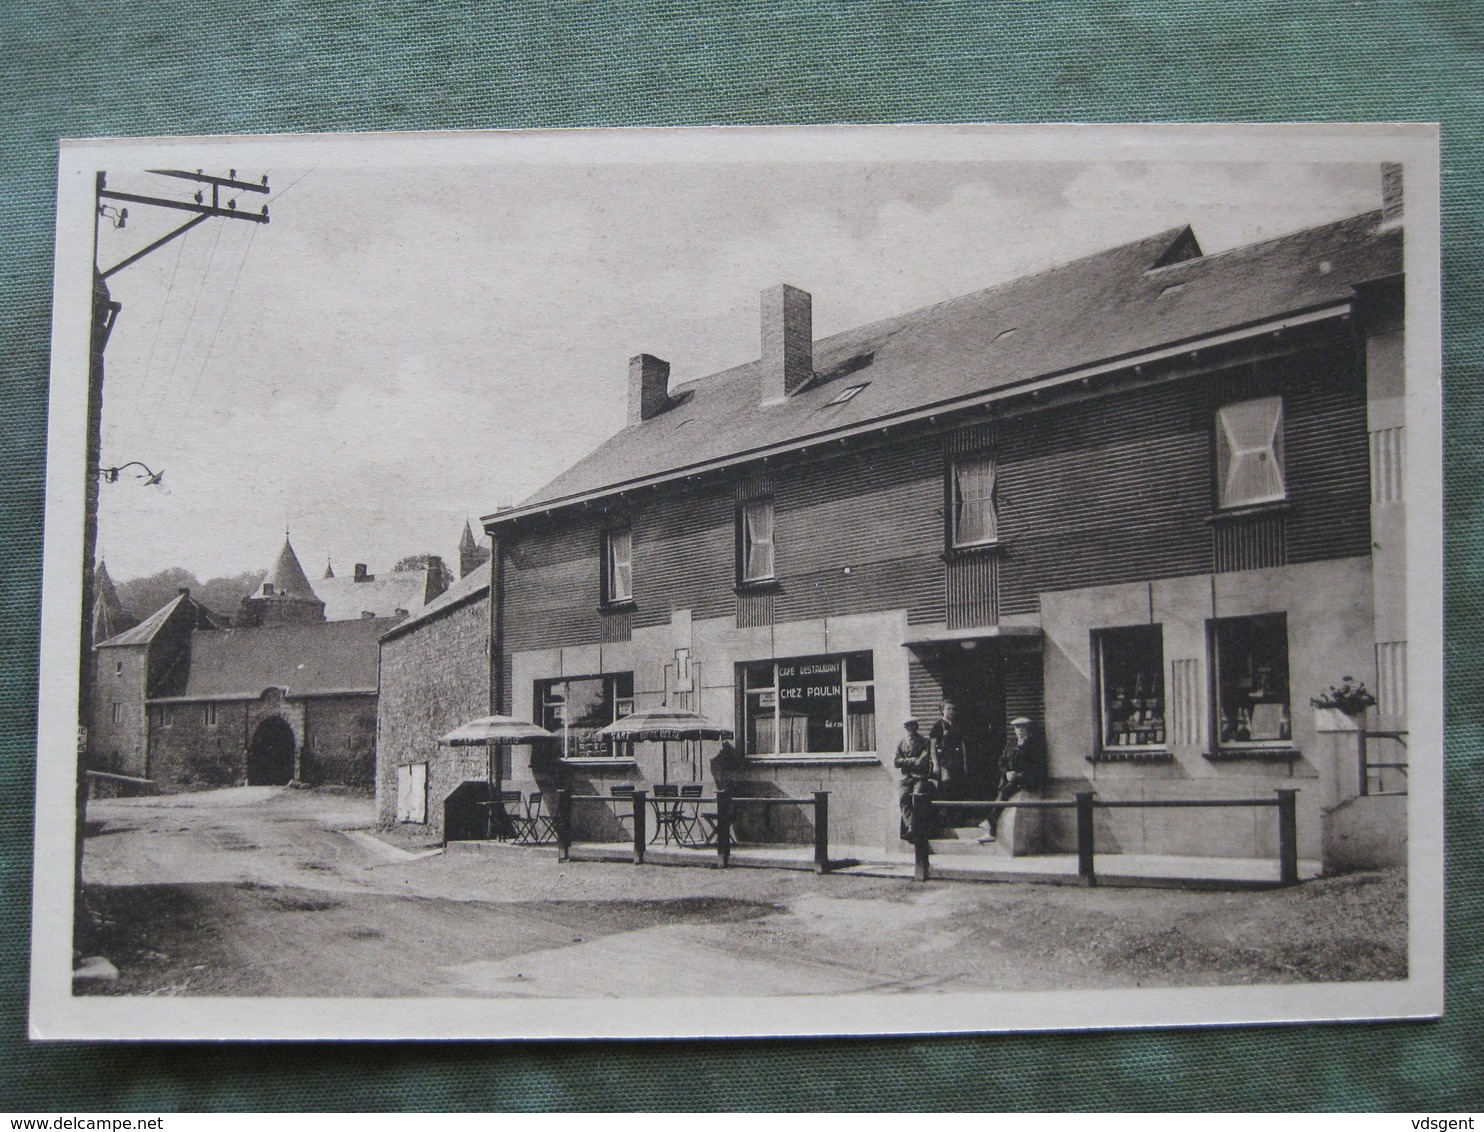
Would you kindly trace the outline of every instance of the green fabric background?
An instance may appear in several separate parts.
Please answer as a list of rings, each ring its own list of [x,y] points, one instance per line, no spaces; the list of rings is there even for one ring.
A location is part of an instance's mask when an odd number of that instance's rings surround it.
[[[1479,557],[1484,553],[1484,447],[1475,442],[1481,419],[1481,137],[1484,133],[1484,12],[1470,0],[1120,3],[739,3],[465,4],[180,0],[129,4],[0,1],[0,376],[0,530],[6,566],[0,606],[0,1110],[575,1108],[1484,1109],[1484,998],[1481,994],[1481,726]],[[57,138],[64,136],[452,128],[926,121],[1117,121],[1122,120],[1415,120],[1443,122],[1448,557],[1448,1016],[1444,1022],[1062,1036],[668,1044],[339,1046],[29,1046],[25,1032],[45,409]]]

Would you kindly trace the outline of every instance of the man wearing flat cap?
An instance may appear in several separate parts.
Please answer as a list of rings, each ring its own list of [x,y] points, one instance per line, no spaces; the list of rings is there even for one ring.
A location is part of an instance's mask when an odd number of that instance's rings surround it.
[[[897,746],[894,763],[901,775],[899,786],[899,805],[901,814],[900,837],[908,841],[912,835],[912,813],[914,796],[920,794],[930,798],[934,796],[937,776],[929,743],[919,734],[919,723],[915,718],[904,721],[905,735]]]
[[[1007,801],[1022,791],[1036,791],[1044,784],[1046,773],[1046,750],[1044,739],[1036,732],[1032,721],[1024,716],[1011,720],[1012,733],[1000,760],[1000,782],[997,797],[999,801]],[[1005,807],[991,809],[988,823],[989,835],[980,841],[991,842],[996,838],[998,820]]]

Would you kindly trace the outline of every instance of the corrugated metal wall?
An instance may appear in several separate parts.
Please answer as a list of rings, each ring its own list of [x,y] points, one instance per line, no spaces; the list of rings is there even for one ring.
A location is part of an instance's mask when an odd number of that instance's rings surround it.
[[[1314,352],[1283,360],[1277,367],[1285,396],[1285,470],[1292,507],[1286,526],[1288,562],[1293,564],[1371,554],[1369,449],[1363,369],[1357,352],[1353,355],[1338,349],[1327,354]]]
[[[745,625],[905,608],[910,623],[992,624],[1003,615],[1036,612],[1038,592],[1368,554],[1371,492],[1363,378],[1347,345],[1038,411],[941,435],[903,435],[882,448],[821,454],[753,469],[745,478],[666,487],[642,493],[632,504],[635,603],[630,629],[666,624],[674,609],[690,609],[696,618],[735,616]],[[600,617],[600,512],[570,514],[512,537],[507,582],[507,647],[515,650],[621,639],[622,624]],[[1285,396],[1285,455],[1290,508],[1286,515],[1212,527],[1213,413],[1221,400],[1274,393]],[[995,445],[1001,553],[944,556],[945,470],[953,455]],[[774,497],[777,586],[770,594],[735,594],[735,515],[739,499]]]
[[[1213,545],[1210,527],[1212,423],[1197,381],[1189,380],[1029,414],[1003,427],[996,472],[1001,536],[1007,545],[999,570],[999,608],[1003,615],[1035,612],[1038,592],[1201,573],[1210,569]]]
[[[1251,516],[1217,524],[1214,528],[1214,570],[1219,573],[1253,569],[1277,567],[1286,564],[1286,517],[1282,513]]]

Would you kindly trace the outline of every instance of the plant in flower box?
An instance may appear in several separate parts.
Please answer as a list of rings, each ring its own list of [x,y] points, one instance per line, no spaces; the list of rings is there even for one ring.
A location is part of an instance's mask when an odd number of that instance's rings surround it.
[[[1323,730],[1358,730],[1365,711],[1377,703],[1375,696],[1368,690],[1363,682],[1357,681],[1352,676],[1345,676],[1339,685],[1331,685],[1325,693],[1310,699],[1311,706],[1316,710],[1316,727]]]

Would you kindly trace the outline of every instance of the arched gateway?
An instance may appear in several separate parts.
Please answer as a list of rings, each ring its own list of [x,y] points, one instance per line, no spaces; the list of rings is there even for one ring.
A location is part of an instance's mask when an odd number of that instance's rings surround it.
[[[249,785],[286,785],[294,776],[295,735],[291,727],[283,717],[275,715],[263,720],[255,730],[248,750],[247,763],[247,781]]]

